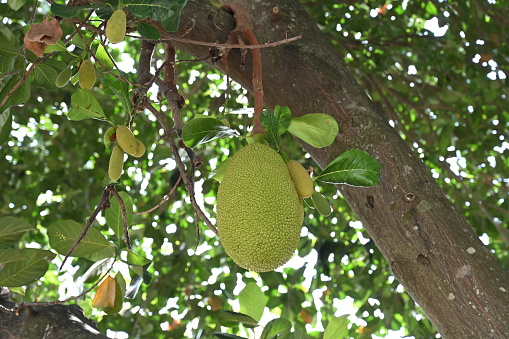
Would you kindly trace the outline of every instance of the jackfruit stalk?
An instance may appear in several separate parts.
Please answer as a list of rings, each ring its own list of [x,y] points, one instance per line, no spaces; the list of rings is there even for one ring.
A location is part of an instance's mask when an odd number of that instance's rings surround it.
[[[286,165],[281,156],[272,147],[259,143],[254,143],[244,147],[233,156],[227,168],[218,191],[217,202],[217,223],[220,240],[228,255],[240,266],[246,269],[261,272],[273,270],[287,262],[292,256],[298,245],[303,219],[303,206]]]

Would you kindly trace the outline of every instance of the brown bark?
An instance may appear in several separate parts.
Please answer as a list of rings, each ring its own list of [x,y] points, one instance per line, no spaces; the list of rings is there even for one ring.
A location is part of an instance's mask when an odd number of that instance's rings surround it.
[[[274,2],[239,0],[247,8],[253,30],[261,43],[278,40],[302,34],[302,39],[292,43],[262,50],[265,105],[272,108],[276,105],[289,106],[294,116],[320,112],[330,114],[339,122],[341,132],[332,146],[319,149],[302,144],[322,168],[342,152],[352,149],[360,149],[374,156],[382,165],[382,181],[372,188],[338,187],[389,263],[394,274],[435,326],[444,338],[507,338],[509,331],[509,275],[480,241],[472,228],[445,196],[420,159],[390,126],[341,62],[331,45],[320,32],[298,1],[292,0],[278,1],[277,17],[273,15]],[[185,8],[178,33],[163,33],[164,38],[181,37],[186,28],[194,27],[185,35],[186,39],[223,43],[228,33],[217,28],[234,29],[234,20],[231,15],[202,1],[190,0]],[[248,89],[252,90],[250,62],[241,70],[239,50],[231,50],[226,61],[217,63],[215,67],[226,73]],[[175,46],[200,59],[208,54],[208,47],[173,41]]]

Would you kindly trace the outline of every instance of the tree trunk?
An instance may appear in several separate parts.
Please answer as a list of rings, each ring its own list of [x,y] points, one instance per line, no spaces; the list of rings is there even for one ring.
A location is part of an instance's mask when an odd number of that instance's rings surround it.
[[[480,241],[472,228],[451,204],[432,177],[429,170],[389,124],[341,62],[335,51],[297,0],[286,0],[275,2],[238,0],[248,11],[251,24],[260,43],[277,41],[302,34],[301,40],[275,47],[262,49],[263,69],[264,104],[271,109],[276,105],[288,106],[294,116],[320,112],[327,113],[336,119],[340,126],[340,133],[332,146],[320,149],[302,144],[322,168],[344,151],[355,149],[363,150],[377,159],[382,167],[382,181],[370,189],[342,186],[338,188],[387,260],[394,274],[444,338],[507,338],[509,331],[509,275]],[[234,27],[234,20],[230,14],[203,1],[192,0],[185,6],[178,33],[163,33],[163,38],[177,37],[181,40],[172,42],[176,47],[199,58],[209,55],[209,47],[189,43],[181,39],[225,43],[227,35],[220,27],[228,31]],[[252,90],[250,54],[245,69],[241,69],[238,50],[232,50],[225,61],[218,62],[213,65],[247,88]],[[276,2],[280,15],[272,8]]]

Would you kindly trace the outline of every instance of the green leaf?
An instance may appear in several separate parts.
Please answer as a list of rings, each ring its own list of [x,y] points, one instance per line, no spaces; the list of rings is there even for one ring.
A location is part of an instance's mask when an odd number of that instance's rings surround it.
[[[22,55],[19,51],[19,44],[17,41],[13,41],[9,39],[2,34],[1,36],[0,34],[0,57],[4,58],[8,58],[10,59]]]
[[[129,250],[127,252],[127,256],[126,260],[129,265],[139,266],[143,266],[148,264],[152,261],[139,254],[137,254]]]
[[[35,249],[23,249],[19,252],[30,259],[26,260],[21,260],[7,263],[0,272],[0,286],[15,287],[27,285],[37,280],[45,274],[49,266],[49,262],[56,256],[51,251]]]
[[[290,109],[286,106],[280,107],[282,106],[276,105],[274,111],[274,115],[276,118],[278,122],[278,132],[280,135],[284,133],[289,127],[291,123],[292,117]]]
[[[146,39],[151,40],[159,40],[160,38],[160,32],[154,27],[152,25],[141,22],[138,22],[138,31],[141,36]]]
[[[47,231],[50,246],[59,253],[65,255],[84,230],[85,226],[72,220],[59,220],[50,226]],[[107,249],[112,257],[114,253],[114,250],[101,232],[93,227],[89,227],[87,234],[81,241],[72,254],[75,257],[82,257]]]
[[[109,85],[110,88],[113,92],[121,101],[124,106],[124,109],[128,112],[132,110],[131,99],[129,93],[129,84],[123,81],[115,81]]]
[[[19,250],[15,249],[3,249],[5,250],[0,250],[0,264],[4,264],[17,261],[27,260],[30,258],[25,255]]]
[[[116,198],[112,197],[110,200],[110,207],[105,211],[106,225],[112,229],[119,239],[124,239],[124,227],[120,205]],[[132,222],[133,215],[130,213],[133,209],[133,203],[131,197],[125,192],[118,192],[123,201],[126,209],[126,218],[128,226],[130,226]]]
[[[0,218],[0,246],[4,247],[9,246],[16,244],[27,231],[35,229],[32,225],[22,220],[14,217],[8,216]]]
[[[251,317],[247,315],[230,311],[220,311],[218,317],[218,321],[220,325],[227,327],[233,327],[241,324],[248,328],[253,328],[258,326],[257,321]]]
[[[9,137],[12,129],[12,116],[9,109],[7,109],[7,110],[0,114],[0,145],[4,143]]]
[[[248,338],[238,336],[236,335],[225,333],[215,332],[214,335],[215,336],[219,339],[246,339]]]
[[[15,11],[17,11],[28,1],[26,0],[8,0],[8,4],[11,9]]]
[[[325,147],[331,145],[335,139],[339,131],[338,123],[329,115],[322,113],[314,113],[310,114],[307,114],[301,117],[293,117],[287,131],[305,142],[317,148]]]
[[[34,69],[31,75],[33,80],[32,83],[48,90],[56,90],[57,86],[55,85],[55,81],[58,75],[57,71],[51,67],[47,65],[43,64],[37,64]]]
[[[95,97],[90,93],[82,89],[78,89],[71,97],[71,101],[72,109],[68,112],[67,117],[71,120],[77,121],[89,118],[106,119],[102,107]]]
[[[217,138],[221,138],[237,134],[236,131],[229,128],[224,125],[220,120],[213,118],[197,118],[189,121],[183,126],[182,133],[182,137],[184,142],[187,146],[191,148],[201,143],[205,143],[212,140]]]
[[[136,0],[125,4],[129,9],[137,18],[142,19],[149,17],[153,20],[161,22],[164,29],[168,31],[176,31],[179,23],[182,10],[188,0],[174,0],[170,1],[166,0]]]
[[[359,150],[352,150],[345,152],[332,161],[315,179],[324,182],[335,184],[345,184],[355,186],[367,187],[372,186],[379,182],[380,178],[380,164],[372,157],[368,154]]]
[[[227,169],[228,165],[230,162],[232,158],[231,156],[223,161],[218,165],[217,165],[216,169],[213,170],[210,175],[210,178],[214,179],[219,182],[221,182]]]
[[[325,330],[324,334],[323,339],[338,339],[342,338],[349,337],[349,333],[348,326],[350,322],[347,318],[350,315],[346,314],[339,317],[335,317],[331,319]]]
[[[263,110],[260,116],[260,122],[264,128],[268,144],[277,150],[279,150],[279,135],[280,137],[279,130],[279,120],[274,114],[267,110]]]
[[[95,55],[101,64],[108,70],[112,70],[114,67],[113,61],[111,59],[106,50],[102,44],[99,44]],[[121,84],[124,81],[120,81]]]
[[[99,4],[80,6],[67,6],[54,3],[51,6],[51,10],[53,14],[60,16],[64,18],[69,18],[76,17],[81,11],[85,10],[94,9],[107,6],[106,4]]]
[[[240,305],[240,312],[250,316],[258,322],[261,318],[263,314],[266,303],[265,296],[258,285],[254,282],[249,282],[245,287],[240,293],[238,298]]]
[[[10,107],[22,104],[29,100],[31,91],[30,86],[30,81],[27,79],[11,94],[5,103],[0,109],[0,113],[1,112]],[[17,74],[9,79],[9,81],[5,85],[0,93],[0,103],[5,98],[14,87],[22,78],[22,74]]]
[[[260,339],[270,339],[278,335],[283,336],[287,335],[291,332],[292,325],[290,321],[284,318],[277,318],[279,319],[274,319],[267,323],[265,326]]]

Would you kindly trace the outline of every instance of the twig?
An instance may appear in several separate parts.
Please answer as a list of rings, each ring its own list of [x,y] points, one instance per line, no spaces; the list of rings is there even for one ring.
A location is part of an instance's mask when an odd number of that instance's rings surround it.
[[[101,199],[97,206],[91,215],[87,220],[85,227],[79,237],[75,241],[71,247],[66,254],[64,259],[61,265],[60,264],[60,269],[62,269],[66,261],[86,235],[89,229],[92,225],[96,218],[99,212],[106,209],[110,207],[110,191],[109,187],[106,187],[103,192]]]
[[[124,242],[125,242],[128,249],[131,250],[131,246],[129,234],[129,226],[127,220],[126,212],[126,208],[123,200],[120,196],[116,190],[114,186],[108,186],[108,190],[114,195],[118,202],[121,210],[121,213],[124,231]]]
[[[169,193],[163,197],[163,199],[156,205],[148,210],[142,212],[138,212],[136,213],[132,212],[133,215],[141,215],[149,213],[159,207],[171,197],[177,188],[179,184],[181,181],[181,177],[179,176],[176,182]]]
[[[175,37],[169,37],[165,39],[185,43],[203,46],[218,47],[225,48],[229,48],[258,49],[273,47],[277,46],[298,40],[302,38],[302,34],[297,36],[293,37],[274,42],[269,42],[261,44],[255,43],[257,44],[246,45],[242,44],[230,43],[217,43],[201,41],[187,39],[183,38]]]

